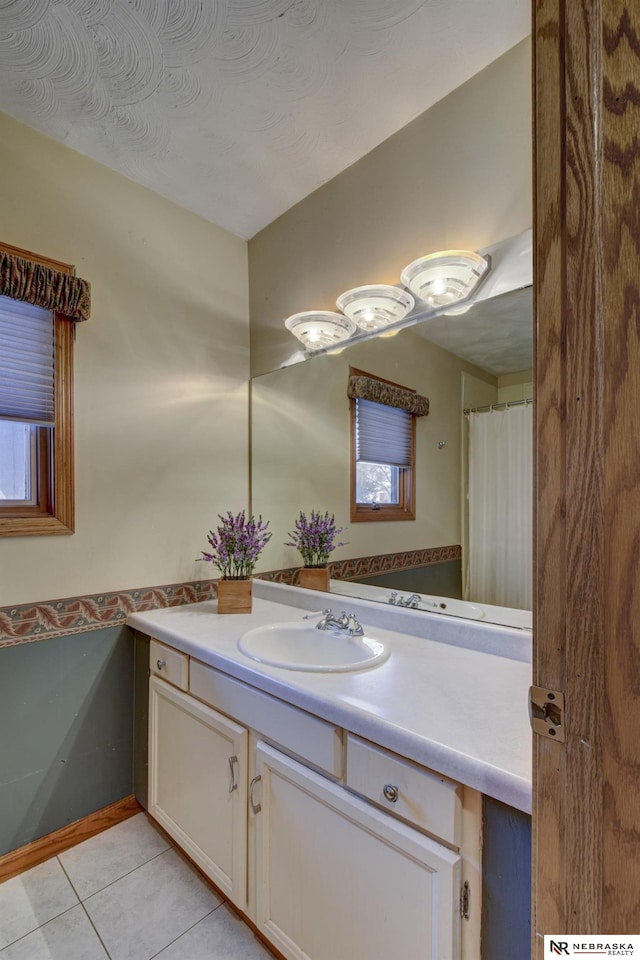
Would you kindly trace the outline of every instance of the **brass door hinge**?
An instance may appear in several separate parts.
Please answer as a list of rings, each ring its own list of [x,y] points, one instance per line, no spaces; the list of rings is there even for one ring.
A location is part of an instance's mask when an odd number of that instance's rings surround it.
[[[562,692],[550,690],[546,687],[531,686],[529,690],[529,715],[532,728],[535,733],[560,742],[565,742],[566,733],[565,728],[565,698]]]

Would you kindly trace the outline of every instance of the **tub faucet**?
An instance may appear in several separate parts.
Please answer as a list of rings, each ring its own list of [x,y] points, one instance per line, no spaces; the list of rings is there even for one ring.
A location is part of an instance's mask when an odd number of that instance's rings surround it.
[[[342,630],[348,631],[351,636],[362,636],[364,631],[356,616],[352,613],[348,614],[343,610],[338,618],[335,616],[330,608],[323,610],[323,615],[316,625],[316,629],[323,630],[327,630],[333,627]]]

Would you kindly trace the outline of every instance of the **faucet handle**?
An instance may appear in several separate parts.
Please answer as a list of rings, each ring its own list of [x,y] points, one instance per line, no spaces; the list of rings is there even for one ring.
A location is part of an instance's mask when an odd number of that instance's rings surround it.
[[[325,609],[320,611],[309,612],[303,615],[302,619],[312,619],[316,617],[320,617],[323,616],[332,615],[332,612],[330,608]]]
[[[348,631],[351,636],[360,636],[364,635],[364,631],[362,626],[354,613],[347,614],[347,625]]]
[[[330,625],[337,623],[336,619],[333,614],[331,608],[326,608],[322,613],[321,617],[316,624],[316,629],[321,630],[325,630],[329,629]]]

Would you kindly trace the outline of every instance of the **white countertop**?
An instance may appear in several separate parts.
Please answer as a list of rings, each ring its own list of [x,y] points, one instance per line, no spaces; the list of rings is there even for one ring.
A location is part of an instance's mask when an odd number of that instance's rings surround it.
[[[399,610],[363,600],[349,600],[348,606],[372,635],[388,643],[392,653],[385,663],[354,673],[312,673],[273,667],[253,661],[238,650],[237,641],[250,628],[274,622],[300,620],[304,612],[332,605],[336,613],[344,602],[326,594],[255,580],[252,614],[218,616],[215,600],[130,615],[127,624],[213,667],[522,811],[531,812],[531,760],[532,734],[528,718],[528,691],[531,681],[531,635],[527,632],[408,610]]]

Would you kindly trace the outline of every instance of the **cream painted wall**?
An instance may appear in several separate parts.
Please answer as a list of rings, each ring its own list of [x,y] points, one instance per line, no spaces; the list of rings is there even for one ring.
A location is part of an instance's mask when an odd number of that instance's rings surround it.
[[[483,249],[524,231],[532,222],[531,163],[530,45],[527,39],[255,236],[249,243],[253,430],[252,507],[272,520],[273,538],[260,566],[263,570],[299,564],[297,551],[281,546],[298,510],[329,509],[341,524],[347,523],[349,545],[334,555],[336,559],[461,542],[461,405],[463,368],[484,380],[492,379],[433,346],[430,360],[426,359],[418,338],[407,330],[399,337],[352,347],[338,357],[317,358],[277,371],[279,365],[297,351],[297,341],[283,328],[283,318],[303,309],[335,309],[335,297],[351,287],[372,282],[398,283],[402,267],[420,255],[450,247]],[[418,517],[416,522],[348,524],[349,459],[346,372],[349,363],[426,392],[432,403],[430,416],[418,423]],[[394,359],[391,349],[403,337],[410,346]],[[443,451],[436,449],[439,439],[448,441]]]
[[[534,387],[532,370],[521,371],[521,372],[503,376],[498,378],[498,402],[509,402],[519,400],[525,400],[533,397],[533,391]]]
[[[335,514],[337,525],[347,527],[340,538],[349,542],[331,556],[336,560],[373,554],[460,543],[460,500],[462,405],[461,375],[464,371],[493,384],[489,389],[496,390],[495,379],[420,337],[408,329],[392,339],[376,339],[354,346],[337,356],[323,356],[256,378],[252,382],[252,470],[254,479],[252,509],[270,520],[273,536],[262,557],[258,569],[262,571],[300,565],[300,554],[293,548],[284,546],[299,511],[317,509]],[[350,418],[347,385],[350,365],[412,388],[430,398],[430,413],[416,422],[416,521],[349,523]],[[445,441],[445,446],[439,450],[438,441]]]
[[[306,309],[335,309],[336,297],[351,287],[371,283],[399,283],[401,269],[418,256],[452,247],[480,250],[520,233],[532,224],[531,163],[531,102],[530,41],[526,39],[355,164],[285,213],[249,241],[252,376],[274,370],[296,350],[297,341],[284,329],[283,318]]]
[[[76,475],[76,532],[72,536],[0,538],[0,606],[91,593],[205,578],[215,574],[211,566],[194,562],[218,513],[248,505],[248,272],[246,243],[102,166],[0,115],[0,240],[76,265],[78,274],[92,283],[93,318],[78,326],[75,355]]]

